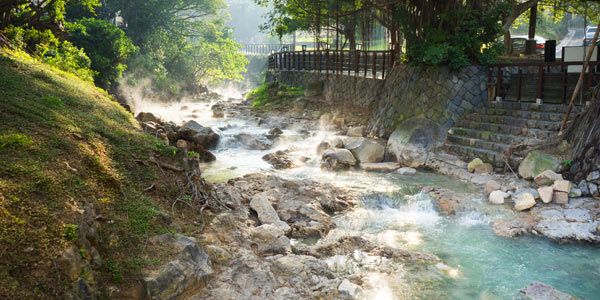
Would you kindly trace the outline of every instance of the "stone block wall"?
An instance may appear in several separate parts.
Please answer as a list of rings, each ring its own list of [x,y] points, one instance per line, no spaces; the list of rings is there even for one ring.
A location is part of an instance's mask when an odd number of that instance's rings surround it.
[[[450,128],[474,108],[486,106],[487,100],[487,72],[485,68],[480,66],[471,66],[459,71],[452,71],[447,67],[415,67],[404,65],[394,67],[385,80],[377,79],[354,77],[343,75],[330,75],[327,81],[325,75],[312,72],[282,71],[269,71],[267,78],[268,82],[276,80],[291,85],[305,87],[316,80],[323,81],[324,88],[323,92],[327,101],[338,102],[344,102],[369,109],[371,116],[368,121],[367,128],[371,135],[387,138],[399,123],[411,117],[421,117],[429,119],[446,128]]]

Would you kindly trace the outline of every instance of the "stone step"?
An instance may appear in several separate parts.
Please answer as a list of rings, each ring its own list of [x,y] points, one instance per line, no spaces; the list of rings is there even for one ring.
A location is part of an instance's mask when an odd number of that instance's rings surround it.
[[[500,108],[486,107],[483,111],[486,115],[505,116],[533,120],[538,120],[556,122],[561,122],[564,117],[564,113],[542,112],[536,111],[520,110],[516,110]],[[575,114],[570,114],[569,119],[575,118]]]
[[[462,119],[457,125],[457,127],[472,129],[483,131],[487,131],[509,135],[516,135],[529,136],[539,138],[547,138],[552,136],[557,133],[554,131],[547,130],[535,128],[531,128],[520,126],[516,126],[505,124],[500,124],[484,122],[480,122],[469,120]]]
[[[477,113],[470,113],[465,116],[464,120],[487,123],[516,126],[520,127],[535,128],[545,130],[553,131],[557,131],[560,127],[560,121],[548,121],[528,119],[511,117],[512,116],[492,115]]]
[[[496,168],[503,168],[505,164],[504,160],[505,154],[494,151],[485,149],[478,149],[473,147],[457,144],[449,143],[445,145],[447,151],[454,154],[462,159],[466,161],[471,161],[472,159],[479,158],[483,161],[490,163]],[[522,160],[522,158],[515,156],[511,156],[510,161],[511,167],[513,168],[517,167]]]
[[[503,102],[493,102],[489,103],[488,107],[509,109],[516,110],[537,111],[542,112],[565,113],[568,109],[568,105],[562,104],[543,104],[539,105],[535,103],[523,102],[501,101]],[[575,105],[571,113],[576,113],[582,110],[580,106]]]
[[[478,130],[459,127],[453,127],[449,132],[449,136],[451,135],[469,137],[488,141],[498,143],[511,144],[514,140],[518,138],[523,138],[519,136],[495,133],[488,131],[482,131]]]
[[[493,142],[475,138],[465,136],[449,135],[447,140],[452,143],[466,146],[495,151],[501,153],[505,153],[510,149],[510,144],[498,143]]]

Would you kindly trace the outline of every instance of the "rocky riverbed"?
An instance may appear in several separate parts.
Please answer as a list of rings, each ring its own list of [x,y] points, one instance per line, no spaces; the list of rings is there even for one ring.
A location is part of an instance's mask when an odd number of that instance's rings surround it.
[[[438,151],[426,152],[427,157],[413,165],[398,160],[387,141],[364,137],[360,116],[324,108],[309,99],[301,99],[285,109],[274,111],[261,111],[251,108],[248,102],[195,103],[151,110],[165,120],[154,120],[144,128],[172,143],[182,138],[198,150],[203,176],[211,181],[217,200],[227,208],[210,212],[211,217],[201,233],[194,237],[199,248],[186,251],[186,237],[171,239],[156,237],[152,242],[180,244],[181,256],[160,269],[148,273],[148,286],[158,287],[153,293],[165,299],[392,299],[465,299],[469,298],[500,299],[517,296],[527,282],[542,281],[568,293],[591,299],[600,292],[591,278],[600,278],[600,271],[588,265],[600,265],[599,248],[584,244],[560,245],[538,236],[544,236],[557,241],[598,242],[598,199],[573,197],[567,204],[537,202],[536,206],[523,212],[515,211],[511,195],[534,184],[507,176],[469,171],[466,163]],[[498,182],[495,191],[504,192],[502,205],[489,204],[483,185],[491,180]],[[165,274],[187,274],[193,269],[191,280],[169,280]],[[543,263],[550,257],[554,258],[551,266]],[[533,294],[529,289],[520,295]],[[436,175],[426,168],[445,175]],[[187,251],[198,255],[187,256]]]

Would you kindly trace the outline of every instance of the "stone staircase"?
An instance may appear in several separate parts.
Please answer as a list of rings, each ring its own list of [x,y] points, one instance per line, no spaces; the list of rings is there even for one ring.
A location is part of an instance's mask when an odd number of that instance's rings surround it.
[[[468,114],[452,128],[448,132],[448,139],[445,147],[447,152],[454,154],[467,162],[475,158],[479,158],[490,163],[497,169],[503,169],[507,160],[514,170],[524,158],[525,153],[520,153],[518,148],[514,148],[511,156],[507,159],[507,153],[512,146],[524,144],[529,144],[555,136],[560,127],[561,122],[567,109],[567,105],[557,104],[548,104],[538,105],[534,103],[514,102],[506,101],[502,102],[490,103],[487,107],[476,110]],[[570,115],[570,121],[574,118],[580,108],[575,106]]]

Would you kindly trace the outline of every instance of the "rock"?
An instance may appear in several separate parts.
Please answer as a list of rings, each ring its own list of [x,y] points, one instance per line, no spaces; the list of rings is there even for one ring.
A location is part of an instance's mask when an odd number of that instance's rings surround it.
[[[180,136],[184,139],[195,143],[205,148],[205,149],[209,149],[217,145],[219,139],[219,135],[214,132],[211,128],[205,127],[192,120],[186,123],[179,129],[178,134]]]
[[[571,190],[571,182],[567,180],[558,180],[554,182],[553,187],[554,191],[564,192],[565,193],[569,193]]]
[[[530,188],[520,188],[515,191],[512,197],[514,202],[516,198],[517,199],[522,193],[530,193],[532,196],[533,194],[534,199],[538,199],[540,198],[539,194],[536,189]]]
[[[304,271],[305,267],[306,267],[301,259],[296,255],[287,255],[280,258],[276,259],[271,267],[271,269],[274,274],[286,276],[293,275],[297,275]]]
[[[528,233],[532,230],[533,224],[535,220],[531,215],[527,214],[519,214],[516,219],[510,220],[499,220],[494,222],[493,227],[495,234],[505,237],[513,237]]]
[[[529,299],[534,300],[576,300],[577,298],[568,294],[555,289],[548,285],[544,284],[540,282],[534,282],[519,291],[519,292]]]
[[[391,135],[387,144],[390,154],[394,156],[396,161],[402,165],[412,167],[419,167],[425,165],[430,152],[442,147],[446,143],[447,131],[443,127],[432,121],[424,118],[410,118],[401,123],[394,131]]]
[[[241,133],[236,136],[248,149],[253,150],[266,150],[272,147],[273,146],[273,142],[264,136],[258,135],[253,135],[245,133]]]
[[[58,268],[70,281],[74,281],[78,279],[85,265],[85,261],[82,260],[81,255],[78,248],[73,245],[71,245],[63,251],[58,257],[56,261]]]
[[[481,159],[477,158],[474,158],[467,166],[467,170],[471,173],[473,173],[475,171],[475,167],[479,165],[484,164],[484,163]]]
[[[582,196],[582,193],[580,189],[576,187],[572,187],[570,192],[569,193],[569,197],[572,198],[578,198]]]
[[[216,104],[211,107],[213,117],[218,118],[223,118],[224,116],[224,108],[222,104]]]
[[[576,208],[572,209],[565,209],[564,212],[565,219],[569,222],[586,222],[591,221],[591,218],[590,211],[586,209]]]
[[[161,119],[153,114],[148,112],[140,112],[136,117],[136,118],[140,123],[153,122],[159,124],[163,123],[162,119]]]
[[[403,168],[399,168],[396,172],[401,175],[415,175],[416,173],[416,169],[408,167],[401,167]]]
[[[257,214],[259,219],[262,224],[272,224],[281,221],[275,210],[271,204],[270,200],[268,198],[268,194],[264,191],[253,196],[250,202],[250,206]]]
[[[209,257],[210,257],[211,261],[219,263],[225,262],[231,259],[232,255],[226,250],[220,247],[213,245],[206,245],[204,248]]]
[[[187,153],[191,156],[196,156],[199,162],[211,162],[216,160],[216,156],[212,153],[211,152],[204,149],[204,147],[193,142],[189,142],[188,144],[187,142],[187,151],[191,151],[196,153]]]
[[[335,148],[344,148],[344,141],[339,137],[335,137],[331,142],[331,146]]]
[[[484,186],[484,192],[486,196],[488,196],[494,191],[502,190],[501,189],[501,185],[495,181],[494,180],[490,180],[486,182]]]
[[[359,162],[366,163],[378,163],[383,161],[385,153],[385,147],[379,144],[374,142],[367,139],[360,138],[355,140],[345,143],[345,148],[351,151],[354,156]]]
[[[292,159],[288,156],[288,151],[280,150],[265,155],[261,158],[271,164],[274,168],[279,169],[285,169],[294,168],[295,166]]]
[[[450,215],[455,213],[456,207],[459,203],[459,201],[453,191],[443,188],[433,187],[430,191],[430,195],[436,200],[438,209],[446,215]]]
[[[158,237],[152,240],[161,243],[166,243],[178,251],[178,258],[163,265],[157,270],[145,273],[143,280],[145,284],[149,298],[154,299],[177,299],[182,295],[195,291],[206,285],[209,277],[213,273],[208,255],[198,245],[194,238],[178,235],[174,238],[167,235],[163,237]]]
[[[482,163],[484,164],[479,164],[474,167],[474,173],[477,174],[492,174],[494,171],[493,166],[489,163]]]
[[[339,286],[338,289],[339,294],[342,299],[356,299],[358,294],[362,293],[362,288],[359,286],[351,282],[347,279],[344,279]]]
[[[519,175],[525,179],[531,179],[538,175],[546,170],[557,171],[560,166],[560,160],[552,155],[536,150],[529,152],[525,158],[521,163],[518,170]]]
[[[347,168],[355,166],[358,163],[352,152],[346,149],[331,148],[322,153],[322,158],[323,162],[322,167],[324,167],[331,170],[335,170]]]
[[[531,208],[532,207],[536,204],[534,196],[530,193],[526,192],[524,192],[520,194],[515,202],[515,204],[514,208],[519,211],[520,211]]]
[[[562,175],[558,174],[551,170],[546,170],[534,177],[534,182],[539,186],[543,186],[555,184],[553,183],[558,180],[563,180],[563,179]]]
[[[499,190],[495,190],[490,193],[488,199],[490,203],[495,204],[504,204],[505,198],[507,197],[507,193],[503,192]]]
[[[351,137],[363,137],[363,135],[364,127],[360,126],[361,127],[352,127],[348,129],[347,135]]]
[[[323,93],[324,83],[322,80],[311,80],[306,84],[306,88],[304,94],[307,97],[312,97],[321,95]]]
[[[284,235],[284,231],[280,229],[280,228],[273,224],[263,224],[263,225],[253,228],[250,237],[255,244],[259,253],[264,254],[268,254],[272,255],[277,254],[285,254],[291,252],[291,244],[289,239]]]
[[[360,168],[366,171],[385,172],[391,172],[396,170],[400,168],[400,165],[396,163],[392,162],[385,162],[381,163],[361,163],[359,164]]]
[[[276,127],[269,130],[269,131],[266,136],[268,138],[272,140],[277,138],[281,136],[283,133],[284,132],[280,129]]]
[[[317,145],[316,153],[320,155],[328,149],[332,147],[331,146],[328,142],[324,141],[320,143],[319,143],[318,147]]]
[[[553,199],[553,188],[550,186],[544,186],[546,187],[541,187],[537,189],[538,192],[543,203],[550,203]]]
[[[595,181],[599,179],[600,179],[600,171],[594,171],[590,173],[589,173],[586,179],[589,183],[591,181]]]
[[[595,197],[600,195],[599,192],[598,185],[597,185],[593,183],[588,183],[589,193],[590,195]]]
[[[564,204],[568,203],[569,199],[568,193],[567,192],[555,191],[553,195],[553,199],[554,203],[559,204]]]
[[[587,182],[585,180],[581,180],[579,184],[578,183],[578,188],[580,189],[583,196],[589,196],[590,194]]]

